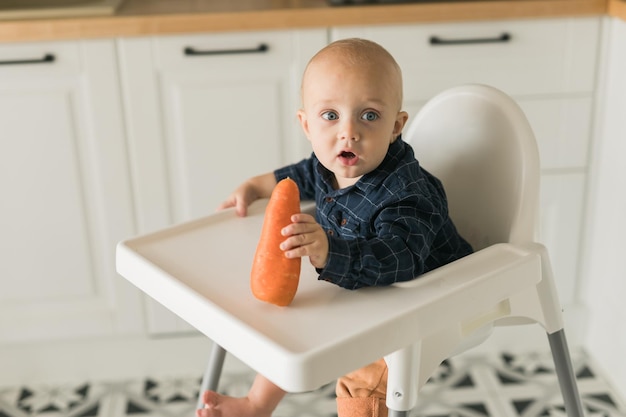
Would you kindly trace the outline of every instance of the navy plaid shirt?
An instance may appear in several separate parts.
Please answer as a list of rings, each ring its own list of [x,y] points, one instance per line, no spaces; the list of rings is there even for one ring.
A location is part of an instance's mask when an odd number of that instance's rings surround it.
[[[384,160],[378,168],[364,176],[353,186],[338,190],[332,188],[332,173],[322,166],[314,155],[298,163],[274,171],[277,181],[290,176],[298,185],[302,200],[316,200],[316,220],[326,230],[329,241],[329,254],[326,267],[318,270],[320,278],[348,289],[354,289],[366,286],[384,286],[413,279],[424,273],[462,257],[472,252],[470,245],[460,236],[448,215],[447,200],[441,182],[421,167],[416,159],[412,148],[399,137],[390,147]]]

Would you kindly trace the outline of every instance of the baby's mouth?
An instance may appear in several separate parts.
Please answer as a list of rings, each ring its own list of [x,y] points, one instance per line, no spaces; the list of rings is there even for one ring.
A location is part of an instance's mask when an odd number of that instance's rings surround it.
[[[358,161],[359,160],[358,156],[354,153],[349,151],[343,151],[337,156],[344,165],[349,166],[355,165]]]

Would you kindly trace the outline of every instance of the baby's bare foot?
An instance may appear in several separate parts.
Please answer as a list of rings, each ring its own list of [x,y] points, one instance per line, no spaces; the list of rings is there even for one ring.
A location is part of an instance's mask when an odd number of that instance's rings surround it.
[[[196,417],[271,417],[271,411],[266,410],[254,403],[247,397],[231,397],[219,394],[213,391],[206,391],[203,395],[204,408],[196,411]]]

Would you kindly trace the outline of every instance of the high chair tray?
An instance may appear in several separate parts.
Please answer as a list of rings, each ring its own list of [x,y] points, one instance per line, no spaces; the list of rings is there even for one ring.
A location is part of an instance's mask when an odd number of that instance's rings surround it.
[[[247,218],[237,217],[233,210],[228,210],[142,236],[120,242],[117,247],[116,259],[117,271],[136,286],[252,368],[289,392],[299,392],[315,389],[352,370],[412,343],[418,333],[426,334],[436,328],[431,322],[445,323],[447,309],[467,309],[468,315],[481,306],[477,303],[466,306],[451,294],[480,298],[485,290],[479,284],[465,290],[468,279],[483,280],[486,288],[493,288],[490,275],[483,273],[483,269],[493,270],[495,264],[507,265],[518,258],[522,270],[528,262],[521,262],[529,253],[509,245],[497,246],[464,259],[463,265],[450,264],[408,284],[381,288],[367,288],[351,291],[320,280],[307,258],[303,258],[299,288],[291,306],[279,307],[259,301],[252,295],[249,284],[251,265],[262,225],[266,199],[251,205]],[[525,280],[512,277],[511,282],[504,279],[499,292],[492,297],[503,299]],[[303,203],[303,210],[313,207]]]

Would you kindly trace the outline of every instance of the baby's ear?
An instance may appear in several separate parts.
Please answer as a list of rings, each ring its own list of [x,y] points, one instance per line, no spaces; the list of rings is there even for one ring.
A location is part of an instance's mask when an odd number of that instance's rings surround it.
[[[396,120],[394,125],[393,136],[395,138],[400,135],[404,127],[405,126],[409,116],[408,113],[404,111],[400,111],[397,115]]]
[[[309,136],[309,129],[308,122],[305,111],[301,109],[297,111],[297,116],[303,130],[308,139]]]

